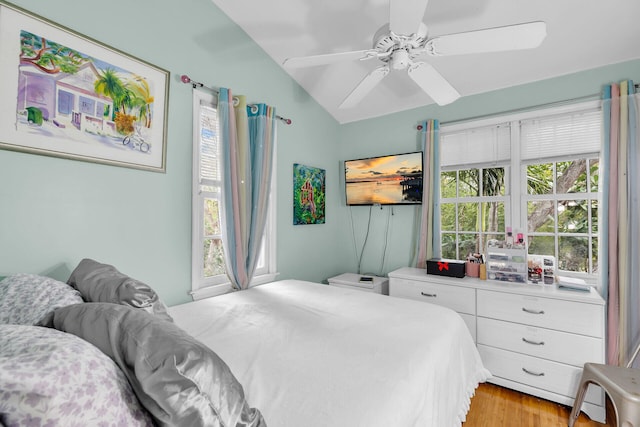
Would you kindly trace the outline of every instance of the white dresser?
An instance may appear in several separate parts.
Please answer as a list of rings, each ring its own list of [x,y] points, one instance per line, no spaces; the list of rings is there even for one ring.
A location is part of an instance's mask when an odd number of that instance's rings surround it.
[[[573,402],[584,362],[604,363],[605,353],[605,302],[595,290],[588,292],[561,290],[554,286],[513,284],[465,277],[461,279],[426,274],[425,269],[403,268],[389,273],[389,296],[403,297],[446,306],[458,312],[465,321],[476,343],[485,366],[493,375],[490,382],[570,406]],[[604,394],[599,388],[591,386],[582,408],[592,419],[601,422],[605,421]]]

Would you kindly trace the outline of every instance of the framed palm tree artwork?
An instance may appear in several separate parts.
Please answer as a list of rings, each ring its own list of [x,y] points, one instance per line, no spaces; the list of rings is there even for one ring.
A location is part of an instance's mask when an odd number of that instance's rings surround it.
[[[166,133],[169,72],[4,1],[0,1],[0,94],[0,148],[161,172],[166,172]]]

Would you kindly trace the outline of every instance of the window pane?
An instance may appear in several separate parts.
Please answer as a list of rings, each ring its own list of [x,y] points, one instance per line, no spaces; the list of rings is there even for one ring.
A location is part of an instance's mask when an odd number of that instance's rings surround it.
[[[530,232],[555,232],[555,202],[551,200],[540,200],[538,201],[529,201],[527,206],[528,218],[527,230]]]
[[[459,197],[475,197],[479,196],[479,173],[478,169],[473,169],[469,170],[459,170]]]
[[[590,168],[590,191],[597,192],[599,187],[599,161],[600,160],[596,159],[589,160]]]
[[[220,233],[219,208],[219,204],[218,200],[214,199],[205,199],[204,204],[204,236],[219,235]]]
[[[456,223],[456,205],[453,203],[442,203],[440,208],[441,212],[441,229],[448,231],[455,231]]]
[[[469,253],[473,253],[480,252],[479,245],[479,234],[459,234],[460,243],[459,244],[460,248],[459,255],[459,259],[464,260]]]
[[[556,165],[556,172],[557,186],[556,190],[557,194],[574,193],[583,193],[587,191],[586,172],[586,160],[582,159],[574,161],[558,162]]]
[[[527,165],[527,184],[528,194],[537,195],[552,194],[553,190],[553,164],[549,163],[545,164]]]
[[[528,236],[528,254],[546,255],[555,256],[555,236]]]
[[[592,233],[597,235],[598,231],[598,209],[599,203],[596,201],[591,201],[591,215]]]
[[[223,247],[221,239],[213,238],[215,239],[204,239],[203,244],[204,242],[204,262],[203,266],[204,270],[204,276],[209,277],[226,273],[225,272],[223,252]]]
[[[457,259],[456,250],[456,235],[453,233],[441,233],[441,252],[442,258],[449,259]]]
[[[559,236],[559,255],[558,266],[560,270],[579,272],[588,272],[589,240],[587,237],[575,237]]]
[[[558,232],[565,233],[589,233],[588,212],[587,200],[573,200],[567,201],[560,200],[558,203]]]
[[[486,232],[505,232],[504,207],[504,202],[486,202],[482,204],[482,220],[481,231]]]
[[[459,231],[478,231],[478,217],[479,203],[460,203],[458,206],[458,223]]]
[[[599,255],[598,248],[598,238],[593,236],[592,241],[592,273],[596,273],[599,271],[598,266]]]
[[[441,189],[440,187],[441,194],[441,198],[456,198],[456,171],[451,172],[442,172],[440,177],[440,181]]]
[[[504,168],[489,168],[483,170],[483,196],[503,196],[505,193],[504,172]]]

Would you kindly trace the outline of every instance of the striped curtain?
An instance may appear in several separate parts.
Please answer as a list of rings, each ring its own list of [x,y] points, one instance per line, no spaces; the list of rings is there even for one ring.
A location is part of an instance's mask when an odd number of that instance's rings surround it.
[[[221,215],[222,233],[226,270],[232,285],[236,289],[247,289],[255,272],[266,224],[276,132],[276,119],[275,108],[262,104],[248,105],[244,96],[232,96],[230,89],[220,88],[218,102],[222,158],[222,174],[223,178]]]
[[[625,366],[629,361],[636,347],[640,342],[640,269],[638,265],[640,258],[640,204],[638,199],[640,195],[640,154],[637,128],[638,118],[638,102],[633,82],[624,81],[619,84],[612,84],[604,88],[602,108],[604,124],[603,153],[603,162],[605,166],[604,179],[602,185],[605,190],[603,201],[604,206],[602,221],[605,227],[602,260],[608,262],[603,262],[603,275],[604,291],[607,297],[607,364]]]
[[[440,257],[441,252],[440,245],[440,239],[439,178],[440,173],[439,164],[439,120],[427,120],[422,122],[421,136],[423,155],[423,193],[422,206],[417,243],[416,260],[415,265],[419,268],[426,268],[426,259]]]

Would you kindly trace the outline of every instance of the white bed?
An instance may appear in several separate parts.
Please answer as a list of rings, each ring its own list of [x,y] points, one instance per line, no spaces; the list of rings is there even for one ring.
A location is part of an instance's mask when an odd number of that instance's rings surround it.
[[[270,427],[391,427],[458,427],[464,419],[476,386],[491,375],[483,366],[468,330],[460,316],[452,310],[435,305],[296,280],[283,280],[242,291],[171,307],[169,311],[176,324],[215,351],[228,365],[243,386],[248,404],[259,409]]]

